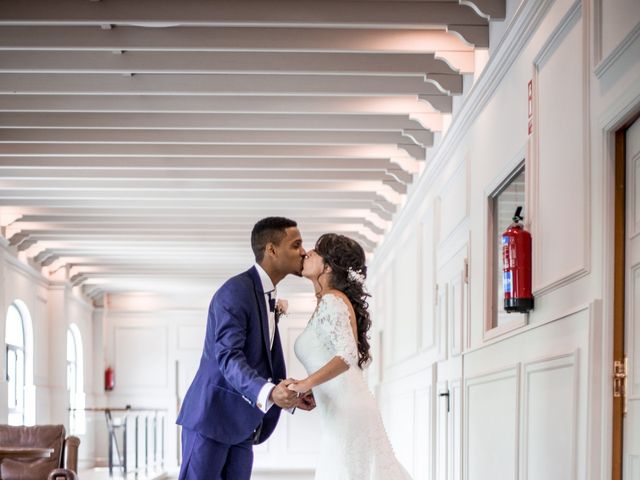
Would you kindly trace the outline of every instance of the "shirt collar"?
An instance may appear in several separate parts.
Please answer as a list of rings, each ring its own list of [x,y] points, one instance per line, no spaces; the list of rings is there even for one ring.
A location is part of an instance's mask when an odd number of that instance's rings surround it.
[[[261,281],[263,291],[265,295],[269,292],[274,291],[276,288],[271,280],[269,276],[263,268],[257,263],[255,265],[256,271],[257,271]]]

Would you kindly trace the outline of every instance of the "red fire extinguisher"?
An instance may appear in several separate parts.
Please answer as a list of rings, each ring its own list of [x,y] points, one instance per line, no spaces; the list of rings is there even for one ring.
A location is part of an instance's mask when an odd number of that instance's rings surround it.
[[[532,262],[531,258],[532,244],[530,233],[526,231],[520,222],[524,219],[521,215],[522,208],[520,205],[516,210],[512,223],[502,235],[503,267],[504,309],[507,313],[516,312],[525,313],[534,308],[534,299],[532,293]]]
[[[115,385],[115,380],[114,373],[113,369],[110,366],[106,368],[104,382],[105,380],[105,387],[104,387],[106,391],[112,391]]]

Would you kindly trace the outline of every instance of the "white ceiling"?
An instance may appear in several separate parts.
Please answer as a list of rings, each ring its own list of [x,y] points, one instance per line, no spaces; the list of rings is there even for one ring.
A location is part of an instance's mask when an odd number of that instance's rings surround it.
[[[53,277],[66,277],[95,299],[109,292],[149,289],[161,283],[206,281],[223,278],[251,264],[249,233],[254,222],[267,214],[289,216],[299,222],[307,248],[323,232],[336,231],[357,238],[370,253],[380,243],[415,176],[424,168],[426,153],[450,120],[452,96],[463,94],[463,75],[475,72],[475,49],[488,47],[488,18],[504,18],[504,0],[453,1],[333,0],[312,1],[114,0],[27,0],[3,3],[0,12],[0,227],[11,248]]]

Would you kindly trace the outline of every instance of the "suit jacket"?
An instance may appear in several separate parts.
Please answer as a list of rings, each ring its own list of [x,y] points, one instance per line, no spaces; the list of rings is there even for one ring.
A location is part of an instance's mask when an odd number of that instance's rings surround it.
[[[272,349],[270,343],[264,293],[258,272],[253,268],[228,280],[213,296],[209,308],[204,347],[198,371],[184,399],[177,423],[216,441],[231,445],[240,443],[248,439],[257,428],[262,426],[256,443],[262,443],[271,435],[278,421],[281,409],[275,405],[265,414],[256,407],[258,394],[267,381],[277,382],[287,377],[282,348],[277,326]]]

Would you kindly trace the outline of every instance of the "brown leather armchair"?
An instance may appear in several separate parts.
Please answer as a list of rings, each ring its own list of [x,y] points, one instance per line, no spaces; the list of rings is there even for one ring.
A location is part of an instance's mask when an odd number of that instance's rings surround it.
[[[67,437],[64,425],[11,426],[7,425],[0,425],[0,447],[29,447],[50,448],[54,450],[49,458],[28,459],[8,458],[3,459],[0,465],[0,480],[42,480],[46,479],[53,480],[77,480],[78,447],[81,440],[74,436]]]

